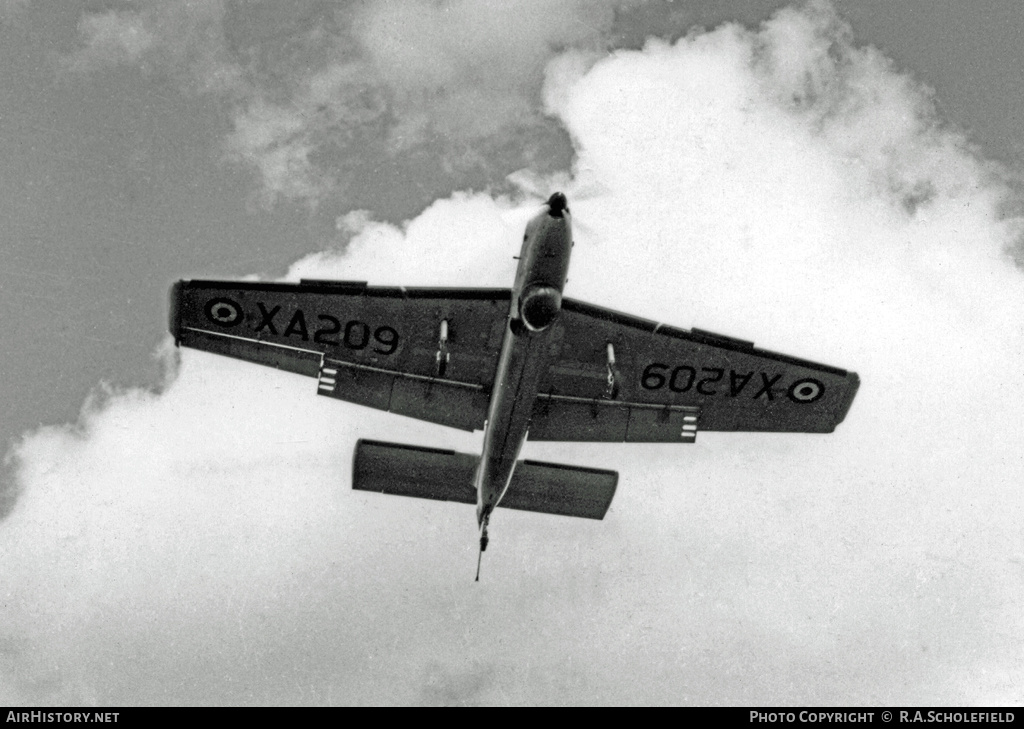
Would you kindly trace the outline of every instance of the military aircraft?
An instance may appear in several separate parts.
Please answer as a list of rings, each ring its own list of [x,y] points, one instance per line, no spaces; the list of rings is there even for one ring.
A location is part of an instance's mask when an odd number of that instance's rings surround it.
[[[318,378],[317,394],[457,428],[484,431],[481,456],[370,440],[357,441],[354,460],[353,489],[475,504],[480,538],[478,560],[487,546],[489,519],[496,506],[602,520],[615,493],[618,476],[614,471],[518,460],[524,441],[670,442],[694,443],[698,430],[827,433],[843,420],[859,387],[858,375],[845,370],[755,348],[752,343],[698,329],[683,330],[563,297],[572,246],[571,216],[565,195],[555,192],[526,228],[512,289],[379,287],[351,281],[303,280],[298,284],[192,280],[177,281],[171,289],[170,328],[176,343]]]

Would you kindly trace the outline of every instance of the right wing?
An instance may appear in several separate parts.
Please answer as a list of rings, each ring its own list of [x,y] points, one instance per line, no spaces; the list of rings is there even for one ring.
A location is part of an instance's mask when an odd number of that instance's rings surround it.
[[[312,281],[295,284],[192,280],[176,282],[171,291],[171,331],[179,344],[319,378],[318,394],[467,430],[483,428],[509,306],[509,289],[367,287],[365,283]]]
[[[783,432],[831,432],[844,418],[860,384],[856,373],[756,348],[751,343],[695,329],[689,332],[566,298],[558,325],[561,329],[560,353],[542,380],[529,431],[530,440],[665,442],[694,442],[697,430]]]

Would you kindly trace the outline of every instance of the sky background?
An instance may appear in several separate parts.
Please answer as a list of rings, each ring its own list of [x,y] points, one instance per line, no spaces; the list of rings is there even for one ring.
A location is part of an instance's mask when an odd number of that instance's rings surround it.
[[[1024,464],[1021,457],[1024,346],[1020,174],[1024,160],[1024,6],[1011,0],[810,3],[666,2],[40,2],[0,1],[0,245],[5,344],[0,351],[1,438],[7,445],[0,510],[0,703],[576,704],[1019,704],[1024,698]],[[526,457],[618,469],[621,486],[606,521],[594,524],[530,514],[496,514],[482,583],[474,586],[475,530],[472,508],[352,493],[349,478],[354,440],[367,437],[474,451],[480,438],[316,397],[313,381],[168,346],[165,291],[178,277],[313,276],[425,285],[510,285],[523,224],[552,189],[568,191],[578,232],[567,295],[684,327],[697,326],[859,372],[863,385],[846,422],[830,437],[701,433],[695,446],[528,445]]]

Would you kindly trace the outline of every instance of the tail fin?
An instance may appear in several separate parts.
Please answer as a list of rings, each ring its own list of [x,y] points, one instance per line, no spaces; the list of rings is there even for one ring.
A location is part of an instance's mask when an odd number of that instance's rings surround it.
[[[356,446],[353,477],[353,489],[474,504],[478,499],[473,484],[478,457],[451,451],[364,440],[360,440]],[[595,519],[602,519],[610,505],[616,489],[618,474],[612,471],[529,461],[519,461],[510,484],[498,506],[514,509]]]

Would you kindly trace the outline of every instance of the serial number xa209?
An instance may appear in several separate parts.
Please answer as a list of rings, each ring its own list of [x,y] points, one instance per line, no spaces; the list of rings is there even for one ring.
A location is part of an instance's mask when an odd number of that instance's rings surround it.
[[[704,396],[749,397],[771,401],[784,391],[789,400],[799,404],[813,403],[822,397],[826,388],[821,381],[811,378],[798,379],[787,388],[780,383],[784,375],[751,371],[745,372],[715,367],[698,367],[687,364],[675,366],[659,363],[651,363],[642,371],[641,386],[648,390],[658,390],[666,388],[674,393],[693,392]]]
[[[254,333],[292,338],[305,342],[312,341],[319,344],[356,350],[370,349],[378,354],[389,355],[397,350],[400,338],[397,330],[388,325],[374,327],[363,321],[354,319],[343,322],[333,315],[320,313],[308,317],[301,308],[296,308],[290,317],[282,312],[282,306],[256,302],[257,316],[251,319]],[[208,320],[224,329],[234,327],[245,321],[245,315],[239,303],[227,298],[217,298],[209,301],[204,310]]]

